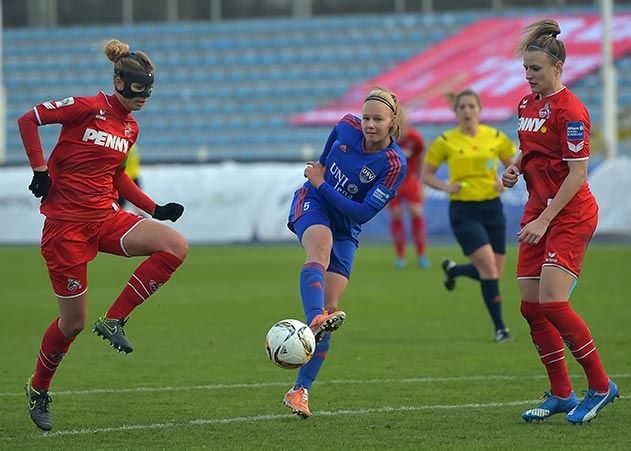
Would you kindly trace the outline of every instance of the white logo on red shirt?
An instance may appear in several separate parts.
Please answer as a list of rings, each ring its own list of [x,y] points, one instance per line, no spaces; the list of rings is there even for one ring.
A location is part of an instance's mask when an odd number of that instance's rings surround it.
[[[543,118],[536,118],[520,117],[518,125],[518,131],[525,131],[532,132],[530,131],[538,132],[545,123],[547,119]]]
[[[66,98],[55,102],[55,104],[56,108],[60,108],[66,106],[68,106],[74,104],[74,97],[68,97]]]
[[[584,141],[582,141],[576,144],[574,144],[568,141],[567,143],[568,147],[569,150],[575,153],[577,153],[581,151],[584,147]]]
[[[545,119],[549,118],[551,114],[551,109],[549,103],[546,103],[543,108],[542,107],[539,111],[539,117]]]
[[[97,131],[87,127],[81,140],[85,142],[91,141],[97,145],[110,148],[126,154],[129,148],[129,143],[126,139],[101,131]]]

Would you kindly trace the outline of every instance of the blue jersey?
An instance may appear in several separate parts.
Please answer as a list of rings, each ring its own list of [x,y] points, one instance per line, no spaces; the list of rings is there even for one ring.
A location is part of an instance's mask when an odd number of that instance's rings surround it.
[[[377,152],[365,152],[364,147],[364,137],[361,127],[361,119],[350,114],[343,117],[331,132],[319,161],[325,169],[324,182],[317,191],[308,180],[296,194],[289,218],[290,225],[303,215],[311,211],[316,211],[328,217],[332,231],[337,238],[349,237],[357,243],[362,224],[374,217],[396,195],[396,191],[405,176],[407,168],[405,155],[394,139],[387,148]]]

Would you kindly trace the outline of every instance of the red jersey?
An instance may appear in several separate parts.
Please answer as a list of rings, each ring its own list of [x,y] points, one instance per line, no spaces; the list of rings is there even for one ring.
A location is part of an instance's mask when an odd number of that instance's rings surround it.
[[[99,221],[104,220],[120,208],[117,203],[118,193],[114,186],[114,179],[118,171],[122,171],[122,165],[138,134],[137,122],[113,95],[109,96],[102,92],[93,97],[71,97],[58,101],[43,102],[33,108],[39,125],[58,123],[62,124],[59,139],[49,158],[47,165],[52,181],[52,186],[41,206],[40,210],[47,218],[71,221]]]
[[[524,214],[527,218],[537,217],[549,204],[556,194],[569,172],[567,161],[589,160],[590,150],[590,120],[588,111],[579,99],[565,87],[558,92],[540,99],[533,93],[524,97],[518,105],[518,134],[521,153],[521,169],[529,194]],[[586,213],[597,211],[597,203],[586,181],[559,214]]]
[[[408,169],[405,177],[404,182],[410,179],[420,179],[421,167],[425,145],[421,134],[416,130],[410,127],[408,127],[406,135],[401,138],[398,142],[407,160],[407,165]]]

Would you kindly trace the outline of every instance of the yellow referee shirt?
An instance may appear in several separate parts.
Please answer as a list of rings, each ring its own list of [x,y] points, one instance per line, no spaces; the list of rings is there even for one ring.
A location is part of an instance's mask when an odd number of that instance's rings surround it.
[[[495,188],[499,161],[511,158],[516,154],[515,144],[502,132],[492,127],[481,124],[475,136],[463,134],[459,127],[448,130],[439,136],[431,145],[425,157],[427,163],[437,168],[443,163],[447,162],[450,183],[460,182],[463,186],[459,193],[450,194],[450,200],[469,201],[482,201],[494,199],[500,195]]]
[[[125,173],[129,176],[129,178],[135,181],[140,177],[140,156],[138,150],[137,145],[134,144],[129,151],[126,159],[124,165],[125,169]]]

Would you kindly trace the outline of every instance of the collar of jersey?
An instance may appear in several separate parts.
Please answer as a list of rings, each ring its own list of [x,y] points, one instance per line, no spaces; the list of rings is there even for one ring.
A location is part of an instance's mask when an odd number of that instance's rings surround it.
[[[111,94],[113,95],[105,95],[106,99],[108,103],[112,108],[114,112],[122,117],[127,117],[131,112],[125,109],[118,99],[117,98],[115,94]]]

